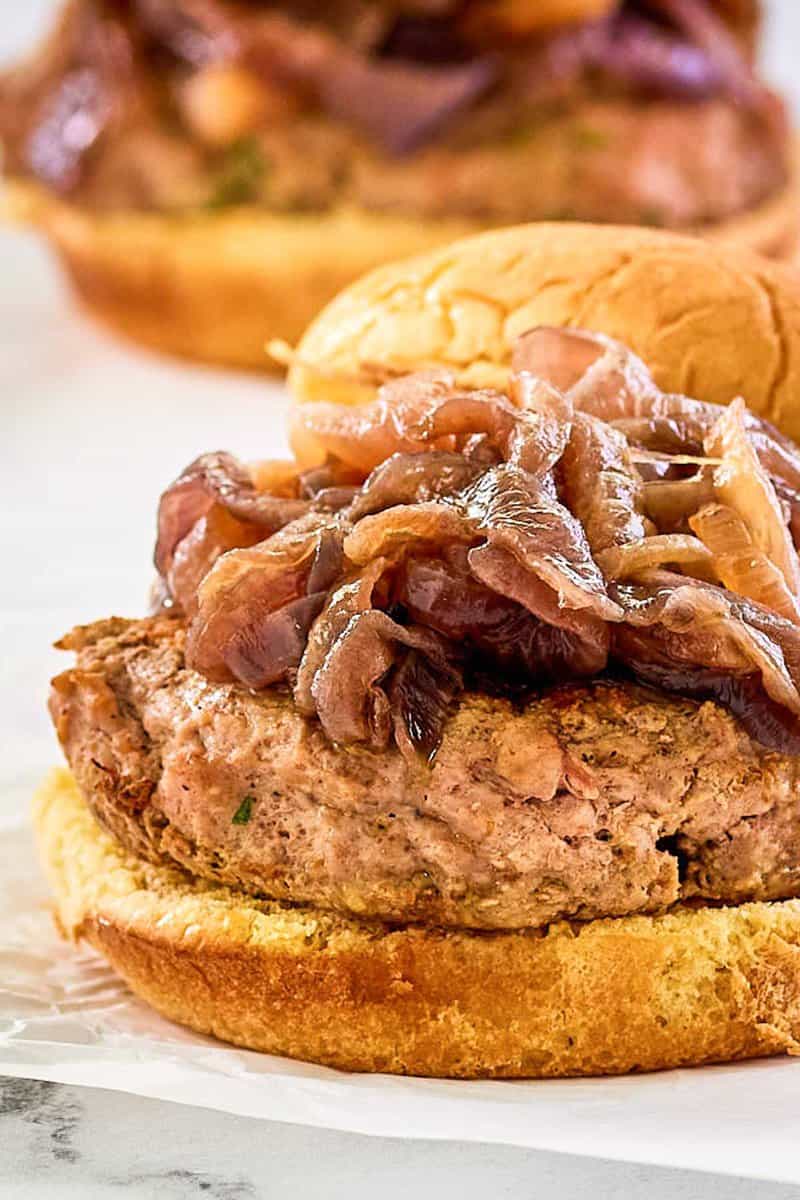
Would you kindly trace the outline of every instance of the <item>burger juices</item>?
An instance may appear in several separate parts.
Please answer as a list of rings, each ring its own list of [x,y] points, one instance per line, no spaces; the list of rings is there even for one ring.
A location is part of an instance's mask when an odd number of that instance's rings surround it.
[[[50,709],[72,770],[94,814],[122,845],[145,861],[185,869],[193,879],[364,920],[483,931],[540,930],[550,923],[660,913],[680,903],[731,905],[800,896],[800,824],[796,800],[800,739],[800,451],[738,400],[726,408],[660,392],[644,364],[619,344],[596,334],[540,328],[516,340],[509,391],[460,388],[446,370],[391,378],[368,405],[301,404],[292,423],[296,461],[243,466],[224,453],[201,456],[162,495],[158,520],[159,612],[143,621],[106,620],[73,631],[61,645],[78,653],[78,665],[55,679]]]
[[[71,0],[47,46],[0,83],[0,127],[9,175],[41,184],[48,192],[94,211],[199,212],[246,205],[277,213],[316,213],[342,207],[425,219],[458,218],[500,224],[547,218],[703,228],[753,210],[778,193],[788,181],[788,139],[781,104],[754,75],[750,55],[756,15],[750,3],[716,5],[709,0],[596,0],[580,5],[433,0],[395,4],[357,0],[282,5],[228,0]]]

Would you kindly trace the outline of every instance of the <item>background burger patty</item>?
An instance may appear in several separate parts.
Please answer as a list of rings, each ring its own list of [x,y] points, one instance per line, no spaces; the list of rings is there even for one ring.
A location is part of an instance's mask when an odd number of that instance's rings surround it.
[[[333,6],[295,5],[290,13],[221,1],[199,5],[151,0],[116,7],[75,0],[66,7],[59,28],[32,61],[0,76],[0,132],[7,173],[36,179],[49,190],[91,209],[188,212],[251,204],[273,212],[321,212],[342,206],[433,220],[456,217],[493,224],[552,219],[640,223],[679,228],[708,226],[754,209],[783,188],[789,176],[789,143],[780,100],[754,80],[745,56],[738,65],[739,90],[706,63],[710,78],[699,90],[671,78],[677,64],[700,53],[690,39],[658,45],[666,32],[646,5],[625,4],[622,30],[604,35],[617,69],[603,71],[584,43],[601,35],[596,22],[549,37],[489,39],[485,26],[465,57],[459,51],[464,5],[424,5],[411,24],[392,6],[345,0]],[[658,71],[642,44],[656,38]],[[399,85],[396,70],[411,71],[416,83]],[[634,46],[623,36],[625,19],[634,21]],[[451,81],[443,84],[441,52]]]
[[[299,716],[287,693],[213,684],[184,666],[182,625],[171,618],[105,621],[75,631],[61,644],[78,652],[78,665],[55,679],[50,707],[72,768],[98,819],[127,847],[152,861],[177,863],[197,875],[233,884],[248,892],[315,904],[374,918],[490,928],[536,927],[561,918],[583,919],[655,911],[689,898],[729,903],[800,895],[800,814],[796,788],[800,760],[766,753],[754,745],[729,714],[716,706],[672,698],[626,683],[602,682],[556,690],[521,707],[476,694],[466,696],[451,719],[432,767],[411,767],[396,750],[335,749],[315,724]]]

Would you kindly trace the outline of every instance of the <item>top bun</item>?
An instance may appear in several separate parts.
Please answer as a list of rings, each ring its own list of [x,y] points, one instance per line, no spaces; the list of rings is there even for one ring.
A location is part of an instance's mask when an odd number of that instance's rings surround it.
[[[640,229],[572,224],[541,224],[512,228],[465,239],[435,252],[380,268],[349,287],[321,313],[302,338],[288,381],[295,401],[330,400],[351,405],[372,398],[376,385],[368,382],[370,366],[406,370],[445,365],[466,385],[506,387],[512,343],[522,332],[539,325],[582,327],[618,338],[644,359],[662,389],[721,404],[741,395],[752,410],[767,417],[800,441],[800,274],[742,251],[685,237]]]

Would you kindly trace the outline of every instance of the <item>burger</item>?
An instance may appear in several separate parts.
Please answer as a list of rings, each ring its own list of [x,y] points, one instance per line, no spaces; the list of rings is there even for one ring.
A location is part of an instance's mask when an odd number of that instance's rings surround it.
[[[301,342],[292,371],[291,461],[241,463],[222,451],[200,456],[162,494],[154,553],[159,582],[152,616],[103,619],[73,630],[59,644],[78,661],[53,681],[50,708],[70,769],[52,774],[36,800],[36,831],[64,933],[94,945],[138,994],[170,1019],[242,1046],[348,1069],[453,1077],[613,1074],[798,1051],[800,1022],[800,451],[786,433],[799,425],[800,279],[776,265],[673,235],[574,224],[491,233],[373,274],[331,305]]]
[[[295,341],[318,310],[353,279],[385,261],[430,250],[481,228],[544,220],[630,223],[703,233],[782,257],[793,253],[797,222],[789,134],[781,102],[759,79],[753,66],[760,14],[754,0],[344,0],[274,4],[244,0],[71,0],[45,47],[0,82],[0,126],[13,209],[39,226],[53,245],[84,304],[117,329],[162,350],[216,362],[264,368],[264,335]]]

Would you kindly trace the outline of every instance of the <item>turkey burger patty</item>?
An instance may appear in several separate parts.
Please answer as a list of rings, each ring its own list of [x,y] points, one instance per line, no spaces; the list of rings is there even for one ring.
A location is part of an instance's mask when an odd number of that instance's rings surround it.
[[[192,874],[257,895],[308,903],[368,918],[492,929],[542,926],[554,921],[657,912],[688,898],[730,903],[781,898],[800,893],[800,817],[795,796],[800,759],[764,752],[724,709],[625,683],[574,684],[517,706],[486,695],[466,694],[448,720],[431,769],[408,762],[398,750],[338,749],[280,693],[259,695],[234,684],[211,684],[184,663],[185,628],[172,618],[135,622],[109,621],[76,630],[61,644],[78,652],[78,666],[54,680],[50,709],[70,765],[96,817],[126,848],[152,862],[179,865]]]

